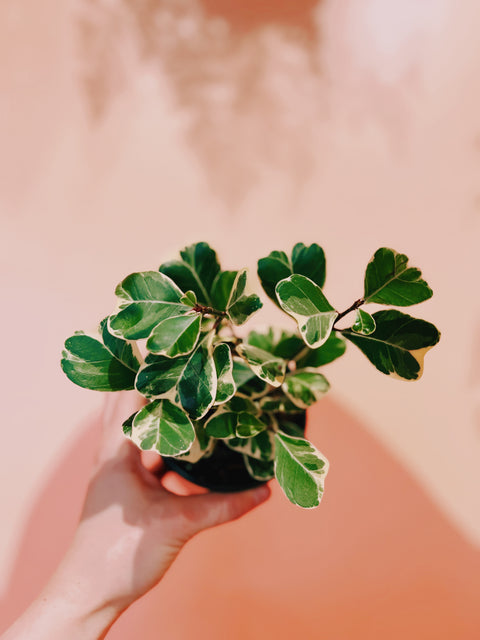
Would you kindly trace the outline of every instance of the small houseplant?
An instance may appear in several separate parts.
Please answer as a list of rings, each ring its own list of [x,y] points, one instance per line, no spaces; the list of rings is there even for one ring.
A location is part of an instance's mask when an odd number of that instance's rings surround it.
[[[306,410],[329,390],[329,383],[321,371],[323,366],[344,354],[347,341],[358,347],[378,370],[387,375],[405,380],[416,380],[422,375],[424,355],[441,337],[433,324],[389,308],[369,314],[362,307],[369,303],[404,307],[429,299],[433,293],[417,269],[408,265],[408,257],[388,248],[378,249],[366,268],[363,296],[342,312],[337,312],[323,294],[326,270],[324,250],[317,244],[296,243],[290,255],[276,250],[258,261],[258,277],[267,296],[297,323],[296,331],[273,328],[252,330],[242,339],[234,331],[263,306],[257,294],[246,294],[247,271],[222,271],[215,251],[205,241],[183,248],[178,259],[161,264],[159,270],[130,274],[116,287],[117,307],[113,314],[101,321],[96,336],[78,332],[66,340],[61,365],[68,378],[81,387],[102,391],[137,389],[148,403],[123,423],[124,434],[143,450],[154,450],[164,457],[169,466],[196,483],[220,491],[242,490],[275,477],[291,502],[305,508],[317,506],[322,498],[328,461],[304,436]],[[339,322],[350,313],[355,313],[349,326],[339,329]]]

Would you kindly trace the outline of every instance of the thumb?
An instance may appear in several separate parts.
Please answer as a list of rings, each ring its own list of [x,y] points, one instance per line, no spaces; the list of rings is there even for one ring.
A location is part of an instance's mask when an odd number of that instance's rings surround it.
[[[238,493],[229,493],[225,494],[217,493],[212,493],[188,496],[182,499],[188,518],[192,524],[194,529],[192,535],[202,530],[222,524],[239,518],[254,508],[267,500],[271,492],[269,487],[266,484],[252,490]]]

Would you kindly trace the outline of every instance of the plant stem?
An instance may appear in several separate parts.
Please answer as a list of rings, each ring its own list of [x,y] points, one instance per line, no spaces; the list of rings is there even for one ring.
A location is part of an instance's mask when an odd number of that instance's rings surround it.
[[[365,301],[363,298],[359,298],[361,299],[356,300],[349,308],[339,314],[336,319],[332,328],[332,332],[334,330],[338,330],[335,325],[336,325],[338,321],[349,313],[357,309],[362,305],[363,305]]]
[[[222,317],[226,317],[228,314],[224,311],[220,311],[208,306],[198,304],[193,307],[194,312],[195,311],[203,314],[207,314]]]

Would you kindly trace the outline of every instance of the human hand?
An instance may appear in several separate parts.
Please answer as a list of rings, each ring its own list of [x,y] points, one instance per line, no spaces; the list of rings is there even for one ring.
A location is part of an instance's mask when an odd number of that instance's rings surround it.
[[[118,392],[107,396],[103,413],[101,441],[89,484],[79,524],[70,548],[57,571],[39,598],[4,636],[5,640],[23,640],[29,638],[54,640],[66,637],[85,640],[103,638],[112,624],[127,607],[159,582],[185,543],[200,531],[238,518],[268,498],[270,491],[266,485],[246,492],[230,494],[205,493],[198,495],[176,495],[163,486],[162,467],[153,474],[142,463],[143,453],[122,434],[121,422],[143,405],[140,397],[134,392]]]

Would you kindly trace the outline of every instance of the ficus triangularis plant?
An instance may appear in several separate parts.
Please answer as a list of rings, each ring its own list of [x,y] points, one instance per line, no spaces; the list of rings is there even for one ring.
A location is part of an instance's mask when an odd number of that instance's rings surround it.
[[[216,448],[234,451],[253,481],[265,481],[275,477],[291,502],[305,508],[316,507],[321,500],[329,462],[304,436],[305,410],[327,393],[330,385],[321,371],[324,366],[344,354],[347,341],[358,347],[381,373],[405,380],[416,380],[422,375],[424,355],[441,337],[433,324],[390,308],[370,314],[362,308],[369,303],[405,307],[430,299],[432,292],[418,269],[408,265],[408,257],[388,248],[378,249],[366,268],[363,295],[347,309],[339,313],[324,295],[325,255],[319,244],[295,244],[290,255],[276,250],[258,261],[258,277],[267,296],[296,322],[296,329],[251,330],[243,339],[236,334],[235,327],[243,324],[263,306],[257,294],[246,295],[247,271],[222,271],[215,251],[205,241],[183,248],[178,259],[164,263],[157,270],[129,274],[116,288],[117,307],[113,314],[101,321],[96,336],[78,332],[66,340],[61,363],[64,373],[79,386],[100,391],[137,390],[147,401],[144,407],[124,421],[123,433],[143,450],[154,450],[168,459],[176,459],[194,466],[215,459]],[[355,313],[347,329],[337,326],[348,314]],[[135,342],[146,341],[139,350]]]

